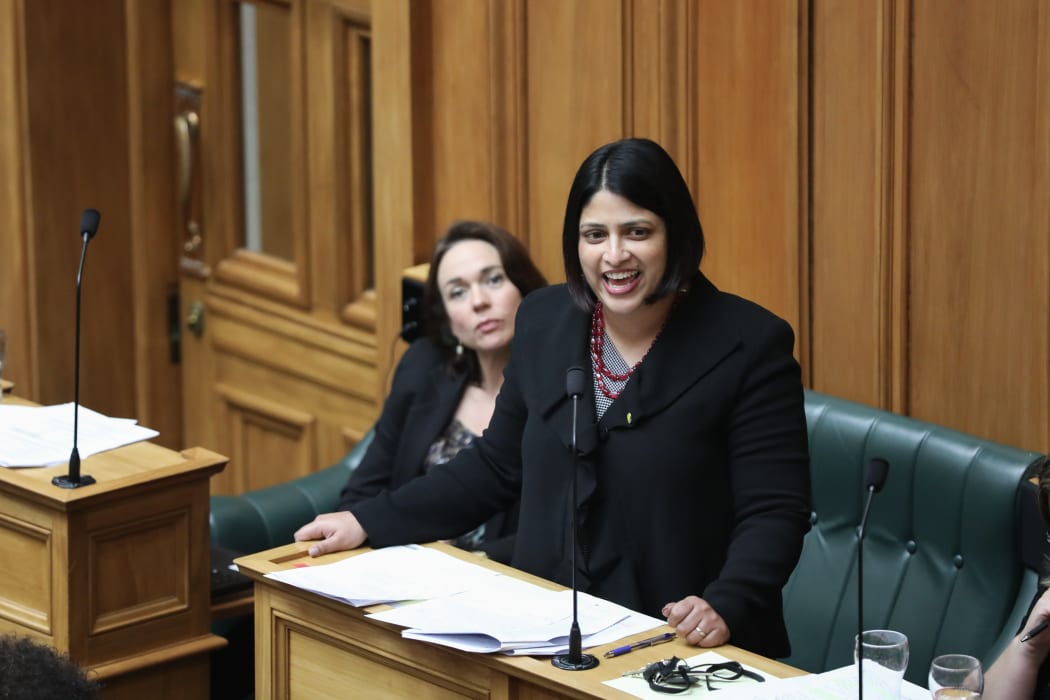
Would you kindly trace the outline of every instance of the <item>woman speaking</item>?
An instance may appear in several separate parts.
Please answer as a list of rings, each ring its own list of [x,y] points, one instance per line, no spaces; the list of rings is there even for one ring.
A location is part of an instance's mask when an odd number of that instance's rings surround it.
[[[520,569],[568,585],[574,558],[579,589],[651,615],[663,615],[690,643],[708,648],[729,642],[769,657],[790,654],[780,591],[798,560],[810,513],[807,437],[800,369],[792,354],[794,337],[789,324],[753,303],[719,290],[698,270],[705,240],[689,189],[670,156],[656,142],[628,138],[601,147],[583,161],[569,192],[563,227],[563,254],[567,284],[537,290],[522,302],[503,383],[488,427],[475,446],[400,489],[357,504],[347,512],[324,515],[296,532],[296,540],[315,540],[311,554],[355,547],[366,541],[376,547],[454,537],[520,499],[520,520],[511,564]],[[566,394],[566,373],[570,367],[584,367],[589,383],[579,405],[578,460],[571,455],[572,401]],[[570,502],[574,469],[579,481],[576,503]],[[572,536],[573,508],[579,532]]]

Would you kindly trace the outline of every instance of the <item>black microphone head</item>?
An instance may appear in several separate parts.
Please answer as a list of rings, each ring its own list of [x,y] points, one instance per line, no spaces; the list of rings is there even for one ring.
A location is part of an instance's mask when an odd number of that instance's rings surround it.
[[[567,369],[566,380],[566,389],[567,395],[571,398],[579,397],[583,394],[585,385],[585,374],[582,368],[574,366]]]
[[[86,235],[88,239],[93,238],[97,231],[100,221],[100,214],[97,209],[87,208],[82,213],[80,224],[80,232],[82,237]]]
[[[887,477],[889,465],[885,459],[877,457],[871,459],[866,472],[865,479],[865,488],[877,492],[881,491]]]

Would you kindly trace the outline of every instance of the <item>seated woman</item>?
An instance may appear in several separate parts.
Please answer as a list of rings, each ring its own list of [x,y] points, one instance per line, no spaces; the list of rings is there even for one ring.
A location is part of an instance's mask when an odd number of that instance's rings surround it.
[[[1028,616],[1021,630],[988,671],[985,678],[984,700],[1050,700],[1050,629],[1025,637],[1043,623],[1050,621],[1050,576],[1046,576],[1041,581]],[[1040,459],[1035,472],[1038,478],[1038,504],[1044,521],[1050,528],[1050,454]]]
[[[454,223],[434,249],[424,290],[424,323],[427,336],[413,343],[399,362],[389,395],[375,429],[375,439],[343,490],[338,510],[344,510],[383,491],[394,490],[426,472],[430,467],[446,462],[480,435],[489,423],[507,364],[518,307],[523,297],[547,283],[521,243],[507,232],[489,223],[462,221]],[[496,561],[510,562],[517,523],[517,506],[453,540],[456,545],[469,550],[481,550]]]

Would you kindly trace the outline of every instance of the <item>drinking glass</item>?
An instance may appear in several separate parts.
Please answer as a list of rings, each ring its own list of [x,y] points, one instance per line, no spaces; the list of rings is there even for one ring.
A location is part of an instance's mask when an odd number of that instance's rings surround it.
[[[946,654],[935,658],[931,664],[929,675],[928,686],[934,700],[957,698],[976,700],[980,698],[983,691],[983,674],[980,661],[972,656],[961,654]]]
[[[861,665],[865,698],[891,700],[899,700],[902,682],[909,658],[908,638],[903,633],[891,630],[867,630],[859,638],[855,638],[854,659],[858,660],[858,644],[863,644],[863,659]]]

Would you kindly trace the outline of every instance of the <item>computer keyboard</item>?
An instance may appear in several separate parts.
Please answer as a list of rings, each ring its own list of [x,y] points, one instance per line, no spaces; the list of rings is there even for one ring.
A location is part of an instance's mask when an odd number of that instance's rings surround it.
[[[212,546],[211,555],[210,587],[212,600],[244,590],[250,589],[252,585],[252,580],[230,567],[234,558],[241,555],[240,554],[221,547]]]

